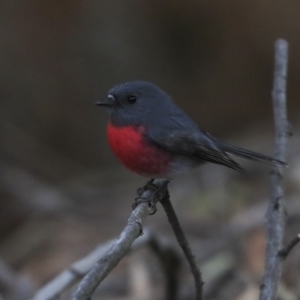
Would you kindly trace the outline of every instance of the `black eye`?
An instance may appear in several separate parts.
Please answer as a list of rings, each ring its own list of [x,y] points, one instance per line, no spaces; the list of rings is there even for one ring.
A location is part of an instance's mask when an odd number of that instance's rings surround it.
[[[129,96],[127,99],[128,102],[132,104],[136,102],[137,98],[136,100],[136,96]]]

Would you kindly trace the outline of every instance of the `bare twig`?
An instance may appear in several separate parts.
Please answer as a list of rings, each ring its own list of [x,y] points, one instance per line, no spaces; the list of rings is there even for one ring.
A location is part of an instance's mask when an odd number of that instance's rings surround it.
[[[190,266],[193,277],[194,277],[196,293],[196,300],[203,300],[203,283],[200,271],[198,267],[194,256],[191,250],[187,240],[183,231],[181,227],[175,212],[169,197],[169,194],[167,193],[164,198],[160,201],[167,215],[169,221],[175,234],[176,238],[186,257]]]
[[[176,300],[178,296],[179,284],[179,274],[181,262],[181,257],[174,248],[169,246],[163,247],[158,238],[152,238],[150,241],[150,246],[153,251],[157,256],[160,262],[165,276],[166,282],[166,300]]]
[[[17,300],[28,299],[32,296],[33,292],[33,287],[29,281],[24,278],[23,278],[16,274],[15,273],[4,261],[0,259],[0,283],[2,290],[4,290],[7,298],[14,300]]]
[[[32,300],[50,300],[55,298],[59,296],[60,294],[79,280],[83,278],[97,261],[111,248],[115,240],[112,240],[98,246],[90,253],[85,257],[76,262],[70,267],[64,271],[43,287],[37,292]],[[147,230],[140,239],[136,240],[131,249],[131,251],[137,250],[144,245],[151,242],[153,238],[151,234]]]
[[[130,217],[126,226],[119,237],[109,250],[93,267],[90,271],[83,279],[75,292],[72,296],[72,300],[86,300],[90,299],[93,293],[100,283],[127,253],[135,239],[139,237],[142,233],[142,224],[145,219],[151,212],[148,203],[142,203],[135,208]],[[153,197],[152,202],[154,204],[161,199],[166,191],[166,188],[162,188],[159,193],[154,193],[150,190],[143,191],[142,198],[148,199]],[[165,185],[165,180],[155,180],[154,183],[158,188]]]
[[[98,260],[111,248],[115,241],[114,239],[98,246],[90,253],[85,257],[76,262],[44,286],[38,291],[36,293],[32,300],[51,300],[60,296],[61,294],[75,283],[84,277]],[[161,262],[165,275],[167,283],[167,299],[175,299],[178,277],[177,279],[179,265],[183,258],[180,253],[177,252],[173,245],[161,237],[154,233],[146,230],[142,236],[134,242],[130,250],[131,252],[139,250],[142,247],[149,246],[157,256]],[[173,287],[172,290],[168,288]]]
[[[274,165],[272,169],[271,178],[271,199],[267,213],[267,234],[266,249],[265,268],[263,280],[261,287],[260,300],[272,300],[276,299],[278,282],[282,274],[281,260],[278,254],[282,248],[285,226],[285,209],[284,196],[283,181],[282,177],[283,173],[282,168]],[[275,63],[274,84],[272,93],[275,123],[276,136],[275,153],[275,157],[284,162],[286,158],[286,147],[289,130],[288,125],[286,109],[286,84],[288,53],[288,43],[284,40],[277,40],[275,44]]]
[[[290,252],[300,241],[300,234],[297,235],[297,236],[293,238],[287,246],[281,250],[280,249],[279,255],[282,260],[286,259]]]

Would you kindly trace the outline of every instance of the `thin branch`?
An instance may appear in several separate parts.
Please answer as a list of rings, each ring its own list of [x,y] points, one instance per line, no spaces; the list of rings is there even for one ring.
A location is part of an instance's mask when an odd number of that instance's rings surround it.
[[[115,241],[116,240],[112,240],[98,246],[90,253],[85,257],[79,260],[48,283],[44,286],[37,292],[32,300],[49,300],[53,299],[57,297],[68,288],[81,279],[86,275],[93,266],[112,246]],[[152,242],[153,237],[147,230],[140,239],[136,240],[131,249],[132,252],[147,244]]]
[[[83,279],[75,292],[72,296],[71,300],[86,300],[90,299],[95,290],[101,282],[118,263],[127,253],[135,239],[139,237],[142,233],[142,224],[151,211],[149,208],[149,204],[144,202],[139,204],[133,211],[126,226],[119,237],[109,250],[93,267]],[[153,191],[149,190],[144,191],[141,197],[147,199],[153,198],[151,202],[154,204],[158,202],[164,195],[166,188],[162,188],[159,193],[153,193]],[[155,180],[154,183],[158,188],[165,185],[165,180]]]
[[[166,213],[175,235],[178,242],[183,251],[190,266],[191,271],[194,278],[195,283],[196,295],[196,300],[203,300],[203,283],[200,270],[199,269],[196,262],[195,257],[192,252],[184,233],[179,222],[171,202],[170,199],[169,194],[165,194],[167,195],[160,201]]]
[[[180,269],[182,258],[180,254],[174,248],[169,245],[165,246],[164,247],[158,238],[153,237],[150,241],[150,246],[152,250],[158,258],[162,267],[166,281],[166,295],[165,300],[176,300],[178,296],[179,286],[179,279]]]
[[[282,271],[281,260],[278,254],[283,247],[283,242],[285,226],[285,206],[283,182],[283,172],[281,167],[273,165],[271,175],[271,199],[267,213],[267,233],[265,267],[262,286],[261,284],[260,300],[272,300],[276,299],[278,283],[280,279]],[[288,54],[288,43],[284,40],[277,40],[275,44],[275,61],[274,84],[272,93],[276,133],[275,152],[275,157],[282,161],[286,161],[286,146],[289,133],[286,108],[286,85]]]
[[[51,300],[58,297],[75,283],[84,277],[98,260],[111,248],[115,240],[111,240],[103,244],[99,245],[90,253],[85,257],[72,264],[69,268],[64,271],[40,289],[36,293],[32,300]],[[183,258],[180,252],[179,254],[173,245],[155,233],[146,230],[141,237],[134,242],[129,252],[137,251],[142,247],[149,246],[151,249],[161,262],[165,275],[167,283],[167,299],[175,300],[176,291],[176,287],[178,287],[178,278],[180,263]]]
[[[280,251],[278,255],[279,255],[282,260],[285,260],[291,251],[300,241],[300,234],[297,235],[297,236],[293,238],[287,246],[281,250]]]
[[[12,300],[29,299],[32,295],[34,290],[33,289],[33,285],[25,278],[21,277],[14,272],[1,258],[0,260],[0,283],[1,289],[5,291],[5,293],[6,297]],[[2,298],[1,295],[0,298]]]

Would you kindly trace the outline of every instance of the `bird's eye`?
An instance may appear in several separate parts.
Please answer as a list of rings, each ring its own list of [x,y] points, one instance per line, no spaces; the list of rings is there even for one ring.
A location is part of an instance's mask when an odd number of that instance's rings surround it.
[[[127,98],[128,102],[132,104],[136,102],[137,98],[136,100],[136,96],[130,96]]]

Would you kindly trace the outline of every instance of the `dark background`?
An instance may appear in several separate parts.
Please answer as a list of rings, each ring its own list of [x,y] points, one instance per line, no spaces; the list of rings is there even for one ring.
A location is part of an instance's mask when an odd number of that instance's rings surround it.
[[[271,155],[274,137],[271,96],[274,59],[274,43],[277,38],[284,38],[290,43],[288,85],[288,111],[294,134],[289,146],[289,168],[287,172],[287,196],[296,199],[299,195],[300,164],[299,147],[300,43],[300,1],[294,1],[133,1],[11,1],[0,2],[0,134],[0,258],[19,275],[29,280],[34,289],[44,284],[77,259],[87,254],[97,244],[116,237],[125,225],[136,190],[147,180],[124,169],[116,160],[108,149],[105,133],[107,119],[106,112],[94,106],[94,102],[105,97],[107,90],[118,83],[133,80],[149,80],[160,86],[207,131],[229,142]],[[196,245],[224,238],[223,229],[242,213],[244,221],[252,221],[246,211],[265,202],[268,196],[268,174],[270,167],[263,164],[241,161],[242,165],[248,170],[247,174],[239,174],[221,167],[208,165],[173,182],[170,189],[172,199],[185,229]],[[264,233],[262,227],[254,228],[237,239],[236,245],[218,250],[230,252],[235,263],[230,265],[230,276],[226,273],[224,284],[215,289],[214,299],[242,299],[254,299],[258,290],[264,252]],[[293,295],[300,296],[299,279],[300,257],[295,254],[290,259],[291,268],[286,273],[282,289]],[[146,226],[172,240],[172,235],[161,209],[158,213],[147,220]],[[133,299],[130,288],[108,288],[103,299]],[[291,237],[298,232],[299,224],[295,221],[300,213],[299,207],[289,220],[287,231]],[[128,266],[135,263],[129,263],[114,274],[126,274]],[[107,282],[115,282],[113,273]],[[3,287],[3,296],[8,293]],[[236,281],[242,277],[244,282]]]

